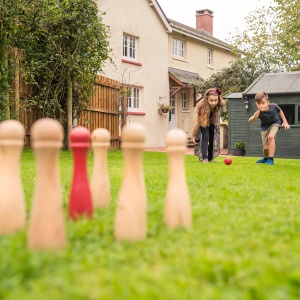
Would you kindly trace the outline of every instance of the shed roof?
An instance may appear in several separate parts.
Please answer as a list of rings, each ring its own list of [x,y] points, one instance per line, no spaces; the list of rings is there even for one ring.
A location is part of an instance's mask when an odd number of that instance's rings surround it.
[[[201,80],[201,78],[198,73],[191,72],[178,69],[169,67],[168,70],[169,73],[175,77],[183,84],[190,84],[194,85],[200,82]]]
[[[260,91],[264,91],[269,94],[300,94],[300,72],[298,71],[296,72],[292,72],[270,73],[266,73],[261,76],[254,81],[243,93],[245,95],[251,95],[255,94]]]
[[[236,93],[232,93],[225,95],[225,97],[223,98],[230,99],[241,99],[243,98],[243,94],[240,92],[234,92]]]

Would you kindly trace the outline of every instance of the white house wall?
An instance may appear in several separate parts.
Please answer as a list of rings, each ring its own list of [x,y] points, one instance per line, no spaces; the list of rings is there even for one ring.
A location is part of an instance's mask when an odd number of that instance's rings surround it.
[[[236,57],[226,49],[216,47],[204,42],[200,42],[200,41],[174,31],[168,36],[169,42],[169,67],[191,72],[198,73],[201,78],[206,79],[218,71],[229,66],[231,62],[235,61]],[[194,93],[193,89],[185,89],[178,92],[177,99],[177,126],[185,131],[190,139],[191,136],[193,127],[194,127],[196,116],[194,105]],[[173,37],[184,41],[184,45],[185,53],[183,59],[173,56],[172,53]],[[182,92],[186,92],[188,101],[188,109],[184,110],[181,108]],[[207,61],[207,55],[208,49],[213,49],[212,66],[208,66]]]
[[[179,33],[174,32],[171,34],[169,34],[169,67],[187,71],[192,72],[198,73],[202,78],[207,79],[213,74],[225,67],[228,67],[230,62],[235,61],[236,59],[233,54],[226,50],[194,39],[189,38]],[[183,59],[181,59],[172,55],[172,45],[173,37],[177,38],[185,42],[185,49],[186,51]],[[212,66],[207,66],[207,53],[208,49],[213,49],[213,59]]]
[[[110,26],[111,35],[110,40],[111,55],[114,65],[107,62],[103,70],[105,76],[120,81],[120,83],[134,85],[142,89],[142,107],[141,112],[146,113],[143,115],[129,115],[128,122],[137,122],[143,124],[147,131],[146,147],[164,147],[166,134],[168,129],[168,118],[165,118],[158,113],[158,102],[163,102],[167,103],[169,98],[168,65],[168,42],[167,29],[156,12],[153,6],[150,5],[150,1],[144,0],[97,0],[99,10],[106,13],[103,17],[103,23]],[[139,39],[138,52],[138,61],[142,66],[122,62],[123,40],[123,33],[135,36]]]

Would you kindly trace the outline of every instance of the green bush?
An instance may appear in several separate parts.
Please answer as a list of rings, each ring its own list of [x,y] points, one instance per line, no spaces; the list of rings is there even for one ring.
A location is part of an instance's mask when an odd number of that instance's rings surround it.
[[[236,142],[235,144],[235,148],[240,150],[244,150],[245,148],[245,143],[241,142]]]

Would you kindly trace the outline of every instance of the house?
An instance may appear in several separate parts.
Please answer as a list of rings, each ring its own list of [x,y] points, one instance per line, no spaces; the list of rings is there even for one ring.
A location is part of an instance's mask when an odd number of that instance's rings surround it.
[[[147,132],[146,147],[165,147],[165,139],[167,131],[171,128],[182,128],[190,138],[194,120],[194,107],[196,98],[195,85],[202,78],[208,78],[210,75],[228,65],[235,57],[230,51],[229,45],[213,37],[212,32],[213,12],[205,10],[197,12],[196,17],[198,28],[195,29],[167,18],[156,0],[97,0],[99,11],[104,12],[103,23],[110,26],[110,45],[113,64],[107,62],[103,69],[104,76],[120,81],[120,85],[127,88],[128,106],[128,122],[141,122],[146,128]],[[161,103],[170,104],[174,107],[170,114],[159,114],[159,107]],[[200,21],[202,15],[204,22],[212,26],[205,27]]]
[[[291,128],[288,130],[280,129],[276,136],[276,157],[289,158],[300,158],[300,72],[283,72],[281,73],[266,73],[262,75],[257,79],[242,93],[233,93],[227,96],[229,105],[228,106],[228,130],[229,154],[233,151],[235,142],[241,141],[246,144],[246,155],[260,157],[262,154],[262,144],[260,134],[260,124],[259,119],[250,124],[248,120],[254,113],[257,109],[255,102],[255,94],[260,91],[264,91],[268,94],[270,102],[276,103],[283,111]]]
[[[237,58],[232,54],[230,46],[226,43],[218,39],[213,37],[213,13],[210,9],[197,10],[195,20],[196,28],[190,27],[170,19],[168,20],[173,31],[168,34],[169,44],[169,74],[170,96],[171,105],[174,107],[171,114],[169,128],[181,128],[187,133],[188,137],[191,137],[192,130],[195,123],[195,116],[194,109],[197,98],[195,86],[202,79],[206,79],[218,71],[226,67]]]

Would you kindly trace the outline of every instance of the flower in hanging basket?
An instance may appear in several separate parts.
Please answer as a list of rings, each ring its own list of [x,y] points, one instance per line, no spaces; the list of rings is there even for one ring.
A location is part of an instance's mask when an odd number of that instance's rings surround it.
[[[173,107],[169,105],[162,103],[158,103],[159,107],[159,110],[163,113],[167,113],[173,109]]]

